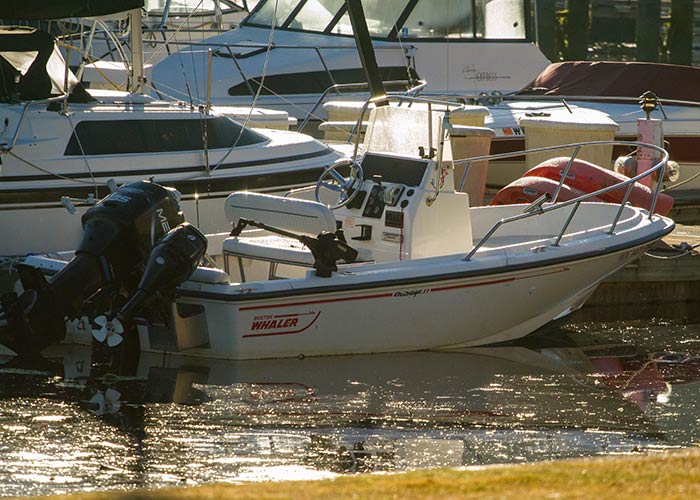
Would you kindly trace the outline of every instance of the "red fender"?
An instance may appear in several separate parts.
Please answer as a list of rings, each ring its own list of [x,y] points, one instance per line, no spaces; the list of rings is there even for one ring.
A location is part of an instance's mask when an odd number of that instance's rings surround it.
[[[515,204],[531,203],[545,193],[553,194],[558,186],[558,182],[547,178],[532,176],[518,178],[503,188],[495,195],[490,204],[492,205]],[[580,196],[587,194],[587,193],[563,184],[559,193],[557,201],[567,201]],[[593,202],[601,202],[602,200],[596,197],[587,200]]]
[[[572,188],[589,193],[617,184],[630,178],[623,175],[583,160],[574,160],[567,174],[566,184]],[[541,177],[559,181],[570,159],[566,157],[559,157],[541,163],[526,172],[522,177]],[[636,181],[631,191],[628,200],[632,205],[644,208],[648,210],[653,199],[653,193],[650,188]],[[672,209],[674,198],[659,192],[654,212],[665,216]],[[611,203],[621,203],[628,187],[622,187],[599,196],[603,201]]]

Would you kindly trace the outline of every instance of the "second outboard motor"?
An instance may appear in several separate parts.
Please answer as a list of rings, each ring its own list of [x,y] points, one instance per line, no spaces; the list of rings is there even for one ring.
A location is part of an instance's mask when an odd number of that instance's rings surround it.
[[[127,302],[116,315],[100,315],[95,321],[101,328],[93,331],[93,335],[98,341],[107,343],[111,347],[118,345],[123,341],[122,334],[124,330],[123,323],[128,320],[148,302],[159,301],[166,297],[181,283],[189,278],[206,252],[207,246],[207,238],[197,229],[188,223],[183,223],[164,236],[152,250],[145,265],[145,269],[135,292],[129,298]]]
[[[188,223],[183,223],[165,235],[151,251],[146,264],[144,272],[135,292],[116,316],[122,320],[130,318],[155,292],[168,292],[189,278],[206,252],[207,246],[207,239],[197,228]]]
[[[47,280],[41,271],[30,266],[20,265],[18,271],[24,290],[20,298],[6,293],[2,298],[2,305],[9,324],[15,331],[9,347],[17,352],[40,349],[65,337],[65,317],[74,317],[81,313],[85,300],[93,297],[99,292],[107,292],[105,298],[109,303],[120,300],[119,292],[125,290],[130,294],[138,286],[144,264],[154,245],[173,228],[185,221],[178,202],[177,192],[149,181],[139,181],[124,186],[102,200],[82,216],[84,235],[74,258],[56,274]]]

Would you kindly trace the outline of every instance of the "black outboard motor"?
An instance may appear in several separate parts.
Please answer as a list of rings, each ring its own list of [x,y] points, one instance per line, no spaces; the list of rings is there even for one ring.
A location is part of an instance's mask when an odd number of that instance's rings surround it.
[[[186,222],[169,231],[151,251],[145,266],[144,272],[135,292],[121,309],[117,316],[120,321],[128,319],[135,313],[157,292],[170,292],[178,285],[190,277],[206,252],[207,246],[207,239],[197,228]]]
[[[2,340],[17,352],[38,350],[65,337],[65,317],[77,317],[82,311],[85,300],[93,297],[99,292],[107,295],[109,307],[122,305],[113,303],[124,298],[119,293],[131,294],[139,285],[144,264],[154,245],[173,228],[183,223],[184,218],[177,199],[177,192],[149,181],[140,181],[123,186],[88,210],[82,217],[84,235],[75,256],[64,268],[47,280],[41,271],[30,266],[20,265],[18,271],[25,292],[19,298],[13,293],[4,294],[1,300],[6,319],[13,333],[9,341]]]

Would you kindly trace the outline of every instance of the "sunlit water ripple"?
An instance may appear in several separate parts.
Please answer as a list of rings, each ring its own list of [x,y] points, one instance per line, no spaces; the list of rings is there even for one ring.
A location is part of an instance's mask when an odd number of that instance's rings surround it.
[[[619,320],[585,310],[562,326],[551,327],[513,345],[444,352],[432,352],[240,362],[210,362],[180,357],[141,355],[139,360],[94,359],[89,349],[50,349],[41,360],[20,360],[7,356],[0,359],[0,496],[25,496],[99,490],[231,482],[329,478],[339,474],[508,463],[609,454],[622,454],[691,446],[700,441],[700,353],[699,318]]]

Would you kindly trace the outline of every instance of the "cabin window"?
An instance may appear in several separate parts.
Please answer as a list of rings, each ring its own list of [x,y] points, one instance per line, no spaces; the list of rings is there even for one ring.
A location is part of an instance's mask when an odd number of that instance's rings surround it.
[[[299,11],[291,21],[288,27],[295,29],[301,29],[307,31],[311,31],[322,32],[333,19],[338,10],[344,5],[344,0],[308,0],[303,5]]]
[[[358,83],[367,81],[363,68],[354,68],[352,69],[340,69],[332,71],[332,80],[328,72],[324,71],[307,72],[290,74],[268,75],[265,79],[265,86],[259,90],[259,79],[253,78],[229,88],[228,94],[232,96],[250,95],[250,87],[262,95],[293,94],[320,94],[336,83]],[[384,82],[392,81],[403,82],[396,85],[391,85],[391,90],[404,90],[418,80],[418,76],[414,69],[401,66],[380,67],[380,76]]]
[[[262,2],[254,12],[248,17],[246,22],[252,24],[266,26],[272,26],[274,16],[274,26],[281,26],[299,4],[299,0],[271,0],[273,1]],[[276,3],[278,8],[275,9]]]
[[[67,156],[82,155],[84,149],[85,155],[129,154],[200,150],[204,148],[204,120],[199,119],[181,120],[165,119],[163,120],[120,120],[82,121],[78,123],[63,155]],[[265,142],[266,137],[224,117],[206,119],[207,145],[209,149],[231,148],[234,144],[238,147]]]
[[[443,38],[447,37],[462,38],[474,38],[474,27],[472,21],[472,7],[471,2],[463,0],[443,0],[443,3],[438,10],[432,0],[421,0],[412,11],[399,33],[402,38]]]

